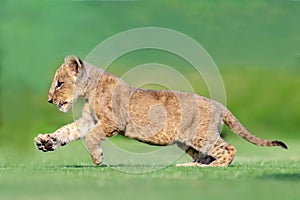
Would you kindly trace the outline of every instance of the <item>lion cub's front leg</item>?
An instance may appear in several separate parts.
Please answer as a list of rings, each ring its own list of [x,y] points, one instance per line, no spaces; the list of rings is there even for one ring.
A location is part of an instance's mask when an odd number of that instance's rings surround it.
[[[89,130],[93,128],[93,123],[85,118],[80,118],[79,120],[75,121],[76,122],[64,126],[54,132],[55,133],[49,134],[39,134],[34,140],[36,145],[38,149],[45,152],[49,151],[53,151],[57,149],[58,147],[63,146],[72,141],[80,139],[84,137]]]
[[[106,138],[106,137],[103,133],[100,127],[96,127],[87,134],[85,138],[85,142],[87,149],[88,149],[93,162],[95,165],[99,165],[102,163],[103,159],[103,154],[101,146],[101,144]]]
[[[34,140],[36,145],[39,150],[41,150],[45,152],[49,151],[53,151],[57,149],[58,147],[63,146],[66,144],[70,142],[81,138],[79,133],[77,130],[75,123],[72,123],[62,127],[51,134],[39,134]]]

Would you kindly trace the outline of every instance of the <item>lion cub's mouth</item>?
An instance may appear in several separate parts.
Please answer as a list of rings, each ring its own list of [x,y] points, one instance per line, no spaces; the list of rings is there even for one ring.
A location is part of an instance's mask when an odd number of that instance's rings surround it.
[[[57,105],[58,109],[63,112],[67,112],[68,111],[70,106],[69,103],[70,102],[65,101],[67,102],[60,103]]]
[[[69,102],[62,102],[64,103],[59,103],[58,106],[59,108],[67,104]]]

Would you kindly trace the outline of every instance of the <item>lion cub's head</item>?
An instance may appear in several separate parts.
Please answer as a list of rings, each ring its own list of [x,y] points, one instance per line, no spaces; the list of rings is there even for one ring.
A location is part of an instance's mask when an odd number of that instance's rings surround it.
[[[75,56],[69,56],[65,58],[64,62],[56,72],[48,94],[48,102],[57,105],[60,111],[67,112],[72,106],[79,96],[83,95],[81,91],[77,86],[75,89],[75,85],[78,75],[78,74],[83,65],[82,61],[77,57]]]

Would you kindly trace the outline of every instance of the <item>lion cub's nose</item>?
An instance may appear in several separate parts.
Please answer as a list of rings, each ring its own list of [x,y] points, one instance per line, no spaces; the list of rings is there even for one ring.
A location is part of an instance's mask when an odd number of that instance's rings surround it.
[[[53,102],[53,98],[51,97],[53,97],[52,93],[49,92],[48,95],[48,102],[52,104]]]

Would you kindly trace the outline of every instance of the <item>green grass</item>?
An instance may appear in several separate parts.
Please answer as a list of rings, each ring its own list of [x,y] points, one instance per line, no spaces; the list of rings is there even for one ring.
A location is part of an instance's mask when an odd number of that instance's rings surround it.
[[[228,139],[236,146],[238,151],[237,158],[230,167],[226,168],[181,168],[175,167],[173,163],[160,170],[149,173],[124,173],[104,164],[98,167],[92,164],[88,154],[79,141],[51,153],[41,153],[33,149],[30,155],[22,156],[6,152],[6,157],[2,158],[0,166],[0,199],[20,199],[24,200],[47,199],[80,199],[84,198],[111,199],[184,199],[188,198],[235,199],[285,199],[297,199],[300,194],[298,189],[300,185],[300,152],[296,141],[286,141],[291,149],[287,151],[277,148],[263,148],[254,146],[233,138]],[[129,167],[137,169],[148,167],[154,167],[161,163],[153,163],[153,165],[140,165],[133,162]],[[120,139],[124,145],[134,145],[134,142]],[[174,163],[184,162],[188,159],[184,156]],[[117,161],[113,167],[122,166]]]
[[[10,166],[1,171],[5,171],[10,174],[1,177],[1,184],[0,195],[1,199],[69,199],[95,198],[100,199],[172,199],[198,198],[227,199],[265,199],[285,199],[288,195],[288,199],[296,199],[300,196],[298,189],[300,185],[299,163],[291,162],[282,163],[276,162],[237,164],[225,169],[221,168],[184,168],[168,167],[162,170],[148,174],[127,174],[118,172],[108,167],[96,167],[84,165],[60,165],[55,162],[48,163],[35,163],[33,167],[23,166]]]

